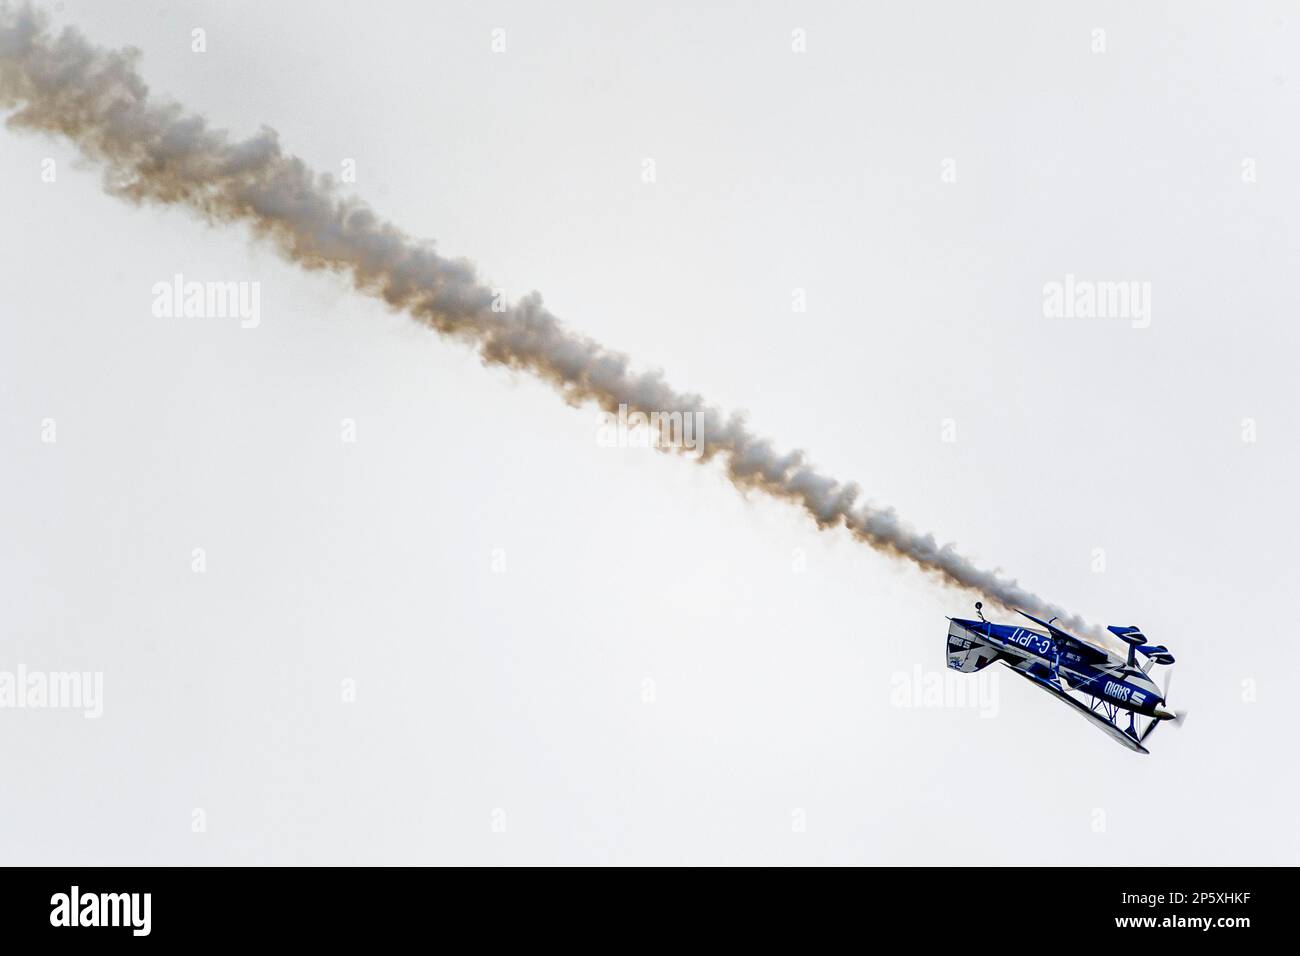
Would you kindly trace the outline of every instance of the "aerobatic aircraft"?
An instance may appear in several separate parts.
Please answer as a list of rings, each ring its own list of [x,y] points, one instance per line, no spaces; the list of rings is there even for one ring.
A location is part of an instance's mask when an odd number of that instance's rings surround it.
[[[1046,632],[1021,626],[990,623],[983,616],[981,601],[975,603],[979,621],[951,618],[947,641],[948,666],[963,673],[974,673],[997,660],[1068,705],[1119,742],[1135,752],[1149,754],[1144,744],[1162,721],[1180,722],[1184,715],[1165,709],[1169,682],[1162,692],[1148,675],[1155,665],[1172,665],[1175,659],[1164,645],[1151,645],[1137,627],[1112,626],[1107,629],[1129,646],[1126,659],[1065,632],[1054,624],[1056,617],[1046,622],[1017,609],[1023,616],[1044,628]],[[1122,726],[1121,711],[1127,711],[1127,726]],[[1138,654],[1145,660],[1139,668]]]

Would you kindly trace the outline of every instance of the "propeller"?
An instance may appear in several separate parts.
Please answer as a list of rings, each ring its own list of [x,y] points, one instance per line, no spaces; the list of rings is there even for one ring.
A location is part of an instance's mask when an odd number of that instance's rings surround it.
[[[1181,726],[1188,713],[1186,710],[1173,710],[1172,717],[1151,721],[1138,741],[1143,742],[1149,738],[1157,727],[1166,723],[1177,727]],[[1165,682],[1161,692],[1163,701],[1167,707],[1169,690],[1172,680],[1172,667],[1168,667]]]
[[[1181,726],[1188,713],[1188,710],[1172,710],[1173,717],[1172,720],[1165,721],[1176,727]],[[1162,690],[1162,698],[1167,706],[1169,690],[1172,680],[1172,674],[1173,670],[1171,666],[1167,672],[1164,688]]]

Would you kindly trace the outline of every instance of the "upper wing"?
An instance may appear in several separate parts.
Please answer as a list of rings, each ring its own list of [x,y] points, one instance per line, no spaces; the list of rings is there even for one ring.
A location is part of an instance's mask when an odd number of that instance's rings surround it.
[[[1093,725],[1127,748],[1143,754],[1150,753],[1139,740],[1135,740],[1113,723],[1070,694],[1058,684],[1038,676],[1031,672],[1027,666],[1014,666],[1008,661],[1003,661],[1009,668],[1027,679],[1036,686],[1050,693],[1065,704],[1071,709],[1085,718]]]

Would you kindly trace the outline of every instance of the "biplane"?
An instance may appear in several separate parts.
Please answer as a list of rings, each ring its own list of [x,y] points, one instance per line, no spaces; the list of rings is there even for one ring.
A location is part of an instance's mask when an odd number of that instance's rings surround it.
[[[1122,745],[1138,753],[1147,754],[1146,742],[1161,723],[1168,721],[1180,722],[1184,715],[1166,710],[1168,686],[1162,692],[1148,674],[1157,665],[1173,665],[1174,657],[1165,646],[1150,644],[1138,627],[1111,626],[1107,629],[1128,646],[1126,658],[1063,631],[1053,619],[1045,622],[1017,608],[1019,613],[1042,629],[991,623],[984,618],[981,602],[975,602],[979,621],[951,618],[947,640],[948,667],[964,673],[973,673],[997,661],[1063,702]]]

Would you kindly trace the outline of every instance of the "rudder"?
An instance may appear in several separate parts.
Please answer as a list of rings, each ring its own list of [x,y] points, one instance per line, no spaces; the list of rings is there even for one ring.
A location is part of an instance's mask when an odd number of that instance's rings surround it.
[[[947,640],[947,666],[963,673],[975,673],[999,658],[999,653],[995,648],[985,643],[979,636],[957,620],[951,620]]]

